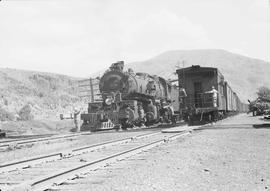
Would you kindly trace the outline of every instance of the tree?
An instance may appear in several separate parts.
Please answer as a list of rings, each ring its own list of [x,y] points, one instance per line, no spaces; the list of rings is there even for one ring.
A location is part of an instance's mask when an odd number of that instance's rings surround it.
[[[265,98],[270,100],[270,89],[268,87],[262,86],[258,88],[258,93],[257,91],[258,98]]]
[[[28,120],[32,120],[34,117],[31,112],[31,106],[28,104],[27,104],[22,108],[20,109],[19,113],[20,119],[24,121]]]
[[[0,121],[11,121],[15,120],[15,115],[12,113],[8,111],[1,107],[0,108]]]

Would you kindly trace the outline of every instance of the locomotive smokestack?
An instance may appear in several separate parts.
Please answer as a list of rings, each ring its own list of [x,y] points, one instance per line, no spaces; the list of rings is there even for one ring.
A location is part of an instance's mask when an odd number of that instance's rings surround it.
[[[123,71],[124,65],[124,61],[119,61],[117,62],[112,64],[110,68],[110,70],[114,70]]]
[[[119,65],[124,65],[124,61],[118,61],[117,63],[121,64]]]

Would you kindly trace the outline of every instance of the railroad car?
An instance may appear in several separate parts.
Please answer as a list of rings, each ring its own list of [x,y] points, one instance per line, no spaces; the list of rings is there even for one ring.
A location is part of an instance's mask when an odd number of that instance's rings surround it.
[[[185,119],[191,123],[195,121],[210,121],[217,120],[225,116],[229,112],[237,112],[245,110],[246,106],[242,103],[236,94],[225,80],[223,75],[221,73],[217,68],[209,67],[200,67],[199,65],[195,65],[190,67],[179,69],[177,71],[179,83],[179,88],[186,90],[186,96],[180,98],[180,112]]]
[[[90,102],[88,105],[88,113],[81,114],[81,118],[83,121],[82,130],[93,130],[91,131],[123,127],[123,129],[137,125],[148,125],[162,121],[163,122],[175,122],[178,115],[174,113],[173,105],[178,106],[178,88],[163,78],[158,76],[152,75],[145,73],[135,73],[131,68],[124,72],[124,61],[119,61],[121,62],[113,63],[100,79],[99,84],[99,89],[101,100],[98,102]]]

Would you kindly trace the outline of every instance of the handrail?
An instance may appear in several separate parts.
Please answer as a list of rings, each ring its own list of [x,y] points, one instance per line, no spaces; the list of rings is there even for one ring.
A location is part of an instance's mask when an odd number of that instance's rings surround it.
[[[187,107],[189,106],[197,108],[212,107],[214,107],[213,94],[211,93],[197,93],[197,94],[193,96],[195,97],[189,97],[191,96],[185,97],[184,101],[184,105]]]

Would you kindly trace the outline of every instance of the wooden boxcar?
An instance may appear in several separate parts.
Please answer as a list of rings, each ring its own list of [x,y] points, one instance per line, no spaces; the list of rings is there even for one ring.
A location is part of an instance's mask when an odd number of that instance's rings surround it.
[[[231,88],[227,82],[225,82],[225,89],[224,93],[225,91],[226,105],[226,110],[229,111],[236,111],[236,107],[234,99],[235,94],[234,93]]]
[[[224,79],[224,77],[221,73],[217,68],[207,67],[200,67],[199,65],[195,65],[190,67],[179,69],[177,71],[179,82],[179,88],[186,90],[186,97],[180,97],[180,112],[184,117],[186,119],[190,121],[201,120],[216,120],[219,118],[223,117],[226,112],[235,111],[233,112],[240,111],[243,106],[240,100],[237,95],[232,89],[229,85]],[[217,97],[212,93],[213,89],[217,92]]]

